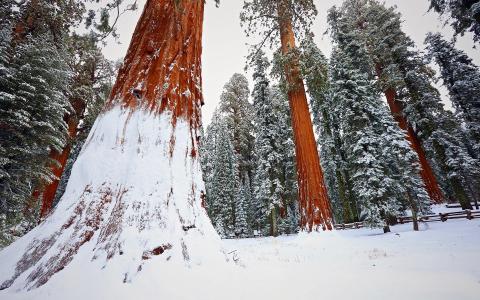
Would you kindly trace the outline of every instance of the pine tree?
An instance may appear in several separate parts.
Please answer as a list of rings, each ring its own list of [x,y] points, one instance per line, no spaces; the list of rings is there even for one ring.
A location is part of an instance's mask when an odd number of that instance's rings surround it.
[[[273,105],[272,96],[266,71],[269,67],[269,63],[262,51],[260,52],[255,59],[255,69],[253,75],[254,82],[253,97],[253,103],[255,110],[255,127],[256,131],[255,148],[257,160],[257,166],[255,174],[255,204],[257,211],[257,216],[258,224],[254,227],[260,229],[265,233],[274,236],[278,235],[278,228],[279,210],[283,206],[282,199],[283,187],[281,183],[280,170],[282,156],[280,152],[279,144],[281,141],[277,126],[277,120]]]
[[[243,183],[247,177],[251,178],[253,174],[253,146],[254,142],[252,117],[253,117],[252,105],[248,101],[249,95],[248,80],[244,75],[236,73],[231,78],[225,85],[220,100],[220,104],[219,108],[227,123],[229,130],[232,135],[232,140],[238,160],[239,168],[238,173]],[[247,184],[251,187],[251,181]]]
[[[7,95],[8,91],[2,91],[0,122],[8,130],[2,131],[1,144],[5,152],[4,158],[8,163],[2,166],[4,174],[9,174],[1,179],[2,195],[10,203],[2,212],[19,221],[24,218],[22,214],[27,211],[26,217],[35,223],[36,209],[36,203],[27,204],[35,187],[45,182],[49,182],[55,178],[49,167],[52,162],[49,156],[50,149],[61,149],[66,141],[65,137],[66,127],[63,117],[69,108],[66,87],[68,87],[70,76],[66,62],[66,52],[53,46],[51,35],[45,34],[34,38],[30,36],[22,43],[16,46],[15,53],[11,61],[11,69],[10,86],[12,93]]]
[[[236,224],[235,219],[235,210],[237,206],[239,189],[238,185],[239,181],[238,176],[238,166],[235,153],[233,147],[227,125],[225,120],[221,120],[218,129],[217,136],[215,140],[215,155],[213,158],[213,172],[210,184],[210,190],[208,196],[212,213],[212,221],[219,234],[223,237],[227,237],[234,236]]]
[[[201,152],[202,166],[206,188],[206,202],[208,213],[218,233],[223,237],[245,237],[250,234],[249,217],[250,207],[249,202],[251,198],[249,182],[248,176],[245,182],[240,181],[239,170],[238,157],[233,145],[233,134],[229,126],[229,120],[216,109],[211,123],[208,127],[202,143]]]
[[[289,105],[288,104],[288,97],[285,91],[284,83],[279,86],[275,85],[271,87],[270,91],[273,113],[276,117],[277,123],[275,136],[278,136],[277,146],[280,159],[278,163],[279,181],[282,188],[281,193],[282,204],[279,213],[279,233],[293,233],[297,231],[299,223],[298,216],[298,195],[297,172],[295,160],[295,147],[291,122]]]
[[[431,4],[430,8],[442,15],[448,14],[453,28],[456,34],[464,35],[467,31],[473,33],[475,42],[480,42],[480,0],[430,0]]]
[[[205,204],[209,215],[212,220],[214,219],[214,215],[212,199],[213,198],[209,196],[212,194],[213,185],[212,187],[213,180],[212,180],[214,168],[215,159],[216,155],[216,146],[221,119],[217,109],[216,109],[212,117],[211,123],[209,124],[200,141],[200,154],[202,171],[206,189],[206,200]]]
[[[239,188],[238,188],[236,193],[235,210],[235,236],[243,238],[249,235],[250,230],[247,222],[248,218],[247,214],[248,210],[247,204],[248,198],[248,191],[250,187],[244,184],[240,184]]]
[[[390,108],[401,128],[407,130],[409,140],[419,156],[422,168],[422,176],[430,196],[434,201],[439,195],[434,183],[438,181],[446,195],[452,201],[459,201],[465,209],[470,207],[469,199],[474,196],[468,192],[468,186],[474,186],[471,178],[464,178],[465,181],[470,181],[466,187],[457,177],[458,174],[473,173],[477,168],[476,163],[472,159],[468,165],[459,165],[453,157],[449,156],[454,153],[453,148],[462,152],[462,157],[468,157],[468,148],[464,141],[462,131],[455,117],[443,108],[440,95],[433,85],[433,71],[428,67],[412,41],[401,29],[401,16],[392,8],[388,8],[374,0],[350,0],[345,2],[341,9],[331,9],[329,16],[332,26],[332,32],[341,44],[348,32],[357,31],[356,38],[367,48],[377,74],[379,82],[386,96]]]
[[[414,229],[418,230],[417,216],[419,212],[428,212],[429,198],[419,177],[413,174],[420,174],[419,169],[418,158],[405,140],[405,135],[395,122],[380,99],[374,80],[374,69],[369,58],[368,49],[356,37],[357,31],[345,33],[342,37],[342,42],[332,58],[332,69],[331,73],[332,91],[336,103],[334,109],[338,116],[339,126],[348,169],[352,172],[353,190],[366,217],[366,223],[373,227],[383,226],[385,231],[389,231],[388,226],[388,217],[402,212],[407,208],[411,209],[414,219]]]
[[[434,34],[431,33],[427,35],[426,42],[428,45],[428,56],[434,58],[441,71],[441,78],[448,89],[450,94],[450,99],[456,109],[457,114],[465,123],[468,137],[472,147],[473,156],[480,159],[480,70],[464,52],[455,48],[454,43],[448,42],[438,33]]]
[[[7,231],[11,224],[14,213],[23,199],[22,195],[28,194],[29,186],[26,181],[17,181],[12,173],[16,166],[17,160],[9,154],[10,150],[15,146],[15,141],[10,139],[16,129],[5,121],[13,118],[11,109],[15,103],[14,70],[11,64],[12,57],[11,36],[11,3],[6,2],[0,5],[0,107],[0,248],[5,245],[11,242],[12,237]],[[16,171],[17,175],[20,172]]]

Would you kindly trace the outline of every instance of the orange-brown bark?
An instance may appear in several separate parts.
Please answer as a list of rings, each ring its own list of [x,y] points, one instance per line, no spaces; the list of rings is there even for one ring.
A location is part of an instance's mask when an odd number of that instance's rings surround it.
[[[324,229],[332,230],[332,216],[331,207],[325,185],[316,143],[304,85],[300,72],[298,58],[294,57],[290,57],[285,67],[285,71],[286,79],[290,87],[288,93],[292,122],[294,136],[297,167],[301,227],[309,231],[321,226]],[[282,54],[286,55],[291,54],[295,47],[295,39],[291,19],[281,1],[279,1],[278,6],[279,22]]]
[[[399,127],[407,132],[407,138],[412,148],[418,155],[421,168],[420,173],[427,192],[433,202],[438,203],[443,202],[444,198],[443,194],[439,186],[432,169],[420,142],[415,132],[406,119],[403,113],[403,104],[396,100],[396,91],[392,88],[390,88],[385,91],[385,95],[392,114],[399,125]]]
[[[201,118],[200,109],[203,102],[201,87],[201,72],[202,32],[204,1],[192,0],[149,0],[146,4],[140,20],[133,35],[123,66],[120,70],[107,105],[107,109],[118,103],[133,109],[141,107],[148,108],[157,113],[168,111],[172,113],[174,126],[178,117],[183,117],[190,121],[191,128],[196,130],[200,125]]]
[[[34,191],[33,195],[33,199],[39,199],[41,196],[41,202],[40,219],[42,219],[50,212],[53,207],[53,203],[60,181],[60,179],[65,169],[67,161],[71,151],[73,143],[77,136],[77,131],[80,121],[83,117],[85,109],[85,103],[80,99],[71,99],[70,104],[72,105],[73,111],[65,115],[64,119],[68,127],[68,140],[61,152],[52,149],[49,158],[56,162],[51,166],[52,174],[58,179],[55,179],[50,183]]]
[[[60,179],[65,169],[66,164],[71,151],[72,145],[69,141],[61,152],[54,150],[51,151],[50,156],[51,159],[56,161],[56,164],[51,167],[53,175],[57,178],[44,187],[42,195],[41,202],[40,218],[43,219],[51,210],[53,206],[53,202],[60,182]],[[68,133],[69,139],[73,139],[76,137],[77,131],[78,122],[71,117],[67,118],[68,126]]]

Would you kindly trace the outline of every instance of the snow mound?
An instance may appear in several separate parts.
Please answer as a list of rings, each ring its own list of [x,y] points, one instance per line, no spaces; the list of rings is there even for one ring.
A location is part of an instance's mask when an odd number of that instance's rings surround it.
[[[226,256],[222,253],[220,241],[201,203],[204,189],[199,159],[193,156],[196,138],[188,123],[182,119],[178,119],[174,128],[170,113],[156,114],[141,110],[132,111],[116,107],[106,112],[98,118],[73,169],[65,194],[52,214],[36,228],[0,253],[0,288],[17,291],[37,288],[58,277],[99,275],[121,283],[130,283],[150,264],[154,264],[160,273],[168,265],[192,267],[206,262],[210,265],[225,264]]]

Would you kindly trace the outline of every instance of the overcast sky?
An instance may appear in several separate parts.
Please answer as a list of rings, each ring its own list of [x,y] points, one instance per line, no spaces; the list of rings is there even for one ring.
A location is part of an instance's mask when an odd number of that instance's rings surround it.
[[[240,26],[239,16],[244,0],[222,0],[219,8],[215,7],[213,0],[207,0],[205,15],[203,45],[203,84],[205,104],[203,111],[204,125],[208,124],[214,110],[217,105],[224,85],[235,72],[243,73],[248,47],[247,43],[253,41],[246,38],[243,30]],[[423,41],[427,32],[432,31],[439,31],[449,38],[453,35],[449,26],[444,27],[437,14],[433,12],[427,12],[430,0],[385,0],[388,6],[396,5],[403,16],[404,21],[403,29],[415,42],[423,50]],[[146,0],[139,0],[140,9],[133,13],[122,16],[118,29],[120,36],[119,44],[111,41],[104,50],[105,55],[110,59],[117,60],[125,55],[132,34],[144,4]],[[316,42],[325,55],[330,56],[332,48],[330,38],[323,33],[327,30],[326,18],[328,9],[334,5],[340,5],[344,0],[314,0],[319,13],[312,29],[316,36]],[[476,64],[480,66],[480,49],[473,49],[472,35],[467,35],[458,40],[457,46],[466,51]],[[440,88],[445,99],[446,92],[444,88]]]

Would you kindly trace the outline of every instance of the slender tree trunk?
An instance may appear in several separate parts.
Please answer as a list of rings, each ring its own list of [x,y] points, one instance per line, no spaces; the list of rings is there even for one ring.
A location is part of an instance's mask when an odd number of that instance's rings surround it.
[[[417,153],[421,167],[420,174],[425,186],[427,192],[433,202],[438,203],[444,202],[444,196],[436,179],[432,169],[421,144],[414,130],[408,123],[403,113],[403,107],[402,103],[396,100],[396,93],[394,89],[390,88],[385,91],[385,95],[392,114],[401,129],[407,131],[407,138],[413,150]]]
[[[74,142],[77,136],[78,128],[80,122],[83,117],[85,109],[85,102],[81,99],[71,99],[70,103],[73,109],[72,112],[64,116],[64,119],[68,127],[68,140],[61,152],[52,149],[49,157],[56,162],[51,166],[52,174],[58,179],[55,179],[50,183],[42,187],[35,190],[33,194],[34,199],[41,201],[40,220],[44,218],[49,214],[53,207],[53,203],[60,181],[62,175],[64,171]]]
[[[277,209],[275,208],[271,211],[270,216],[271,214],[271,222],[270,235],[275,237],[278,236],[278,232],[277,215]]]
[[[407,192],[405,196],[407,197],[410,204],[410,206],[412,214],[413,230],[415,231],[419,231],[418,214],[418,207],[408,192]]]
[[[299,197],[300,217],[301,228],[308,231],[315,230],[320,227],[325,230],[332,230],[332,212],[322,172],[309,109],[305,90],[299,67],[298,57],[294,57],[290,57],[285,67],[285,73],[289,88],[288,93],[295,144],[298,180]],[[291,55],[296,48],[294,34],[291,19],[283,1],[278,1],[278,10],[281,44],[281,50],[284,55]]]

